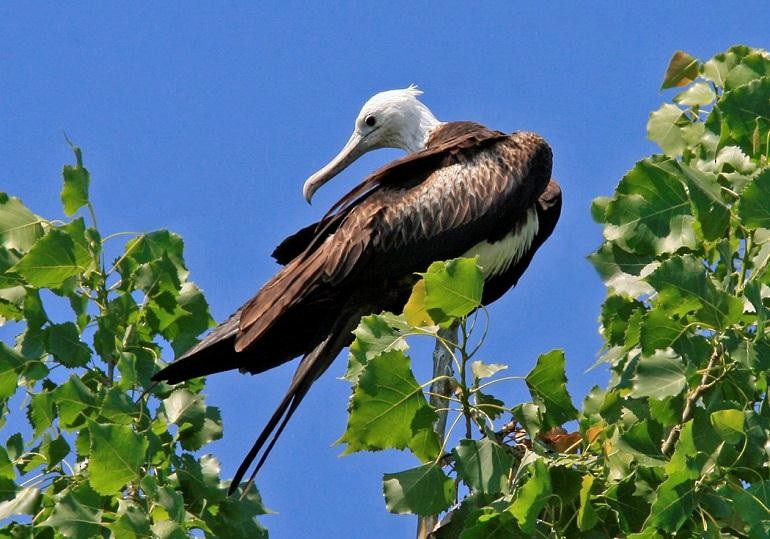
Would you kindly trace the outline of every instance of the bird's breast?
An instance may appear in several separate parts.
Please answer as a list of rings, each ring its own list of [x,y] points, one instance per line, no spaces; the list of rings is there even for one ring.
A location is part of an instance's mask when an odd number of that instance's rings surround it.
[[[536,209],[532,207],[525,212],[525,217],[517,222],[512,231],[501,239],[495,242],[483,241],[477,244],[461,256],[466,257],[478,257],[478,263],[481,268],[485,279],[500,275],[508,270],[511,265],[521,259],[530,247],[539,229],[539,222]]]

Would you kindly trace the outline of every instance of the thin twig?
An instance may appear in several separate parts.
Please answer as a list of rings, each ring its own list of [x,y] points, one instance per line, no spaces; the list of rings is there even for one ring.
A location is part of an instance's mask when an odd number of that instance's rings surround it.
[[[697,402],[705,391],[714,384],[709,382],[712,376],[712,372],[720,356],[719,349],[715,348],[711,356],[708,364],[702,376],[701,381],[697,388],[687,398],[680,423],[671,429],[667,438],[661,448],[663,455],[669,455],[678,439],[681,431],[682,425],[691,419],[694,413],[695,407]]]

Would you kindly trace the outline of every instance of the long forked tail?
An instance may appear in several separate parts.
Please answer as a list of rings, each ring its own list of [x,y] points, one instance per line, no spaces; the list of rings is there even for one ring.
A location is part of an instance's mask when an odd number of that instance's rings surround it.
[[[240,484],[254,460],[262,453],[243,490],[242,497],[247,494],[257,474],[263,465],[286,425],[316,379],[326,371],[338,354],[351,340],[351,334],[365,309],[350,316],[341,316],[326,339],[325,339],[303,358],[297,369],[287,392],[239,467],[229,487],[229,494],[233,494]]]

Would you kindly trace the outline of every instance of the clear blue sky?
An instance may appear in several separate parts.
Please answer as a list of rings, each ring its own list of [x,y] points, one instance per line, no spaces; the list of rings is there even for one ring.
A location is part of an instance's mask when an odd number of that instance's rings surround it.
[[[321,190],[310,207],[301,198],[301,183],[345,143],[360,106],[372,93],[416,83],[425,91],[423,100],[441,120],[474,120],[499,130],[534,130],[549,139],[555,154],[554,175],[563,185],[565,206],[560,224],[517,288],[492,307],[492,326],[483,358],[511,364],[510,374],[526,374],[539,354],[559,346],[566,349],[571,392],[578,403],[592,384],[603,384],[608,374],[601,368],[586,373],[601,346],[596,321],[605,289],[585,257],[600,244],[600,228],[590,220],[589,205],[594,196],[609,195],[624,172],[655,148],[645,138],[646,117],[667,97],[657,91],[668,59],[679,48],[704,59],[734,43],[770,48],[770,2],[702,2],[506,3],[425,2],[361,3],[281,2],[265,8],[256,2],[136,3],[4,3],[0,4],[0,146],[3,160],[0,189],[21,197],[37,214],[59,218],[60,166],[73,160],[62,132],[82,147],[92,178],[92,194],[104,233],[169,228],[184,236],[189,269],[206,293],[216,319],[222,320],[278,269],[268,255],[282,237],[318,218],[335,199],[373,169],[399,154],[388,150],[369,155]],[[349,386],[335,378],[344,372],[343,358],[313,387],[257,481],[267,505],[279,514],[262,518],[273,537],[406,537],[414,535],[415,519],[386,513],[381,493],[380,475],[415,465],[414,457],[396,452],[338,457],[341,449],[330,445],[344,430]],[[228,373],[209,378],[208,402],[221,408],[225,428],[224,439],[209,447],[222,463],[224,476],[230,477],[289,382],[293,364],[257,377]],[[501,393],[511,404],[527,397],[522,383],[509,383]],[[414,357],[421,378],[428,379],[428,347],[420,347]]]

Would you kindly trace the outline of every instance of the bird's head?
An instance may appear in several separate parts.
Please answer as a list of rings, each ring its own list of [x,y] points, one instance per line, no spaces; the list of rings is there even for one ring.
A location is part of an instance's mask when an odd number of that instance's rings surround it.
[[[303,187],[303,195],[309,203],[316,190],[347,167],[359,157],[369,151],[381,148],[397,148],[412,152],[424,148],[430,131],[440,123],[426,106],[416,98],[423,93],[413,85],[403,89],[384,91],[373,96],[365,103],[356,119],[352,135],[340,152],[326,165],[307,179]]]

